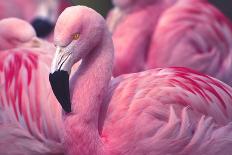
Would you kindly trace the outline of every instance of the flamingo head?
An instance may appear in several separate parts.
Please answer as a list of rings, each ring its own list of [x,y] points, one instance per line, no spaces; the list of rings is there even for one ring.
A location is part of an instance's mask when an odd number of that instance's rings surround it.
[[[54,41],[56,48],[55,55],[51,67],[51,72],[49,76],[50,83],[54,93],[57,99],[60,103],[65,112],[71,112],[71,105],[69,89],[69,75],[71,71],[72,66],[77,62],[86,57],[91,51],[95,49],[102,39],[103,33],[106,27],[106,25],[103,17],[90,8],[83,6],[73,6],[65,9],[59,17],[56,24],[54,32]]]
[[[20,44],[25,43],[29,41],[36,36],[36,34],[33,28],[30,24],[23,20],[15,18],[7,18],[0,21],[0,36],[1,41],[4,46],[5,47],[0,47],[0,48],[5,49],[14,48]]]

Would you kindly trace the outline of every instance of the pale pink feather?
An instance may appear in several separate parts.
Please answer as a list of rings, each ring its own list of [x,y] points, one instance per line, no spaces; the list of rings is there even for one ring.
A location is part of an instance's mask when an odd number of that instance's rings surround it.
[[[199,154],[210,155],[219,155],[229,154],[231,150],[230,145],[232,144],[232,140],[228,138],[232,136],[231,132],[232,126],[231,122],[232,118],[232,89],[228,86],[210,77],[182,68],[169,68],[167,69],[161,69],[151,70],[144,72],[121,76],[111,81],[107,94],[105,95],[108,99],[104,106],[106,113],[98,120],[104,120],[103,125],[99,127],[104,129],[100,133],[105,149],[110,152],[107,154],[118,155],[138,155],[143,154],[162,155],[166,154],[175,155],[184,155],[188,154],[195,155]]]
[[[0,152],[16,152],[18,147],[25,146],[25,148],[21,148],[19,154],[33,154],[33,149],[35,154],[43,154],[43,149],[46,149],[44,154],[49,154],[62,153],[61,139],[60,134],[62,133],[61,114],[61,109],[59,105],[57,105],[55,98],[51,91],[48,80],[46,76],[49,72],[49,68],[51,61],[51,53],[56,49],[49,47],[43,48],[43,46],[39,44],[35,47],[21,47],[0,52],[0,58],[5,61],[0,61],[0,83],[1,87],[0,100],[0,122],[3,124],[0,127],[0,135],[10,136],[6,139],[11,139],[15,142],[12,146],[12,150],[8,150],[8,147],[0,147]],[[16,133],[7,133],[6,131],[12,129],[5,126],[6,124],[17,126],[12,128]],[[9,141],[1,140],[2,146],[9,145]],[[31,141],[36,141],[27,145]],[[40,148],[41,144],[44,148]],[[27,135],[26,137],[23,133]],[[30,152],[32,153],[25,153]]]
[[[44,136],[52,137],[50,139],[59,139],[56,125],[59,121],[60,114],[59,113],[59,109],[57,105],[53,105],[51,101],[53,96],[50,91],[50,87],[48,83],[48,79],[44,75],[49,73],[49,67],[51,57],[45,52],[41,52],[40,50],[32,49],[20,49],[4,51],[1,52],[1,57],[4,61],[0,61],[0,71],[2,91],[0,98],[1,102],[1,117],[2,122],[14,121],[12,123],[19,122],[24,127],[28,129],[31,132],[47,132]],[[49,124],[53,122],[55,124]],[[53,132],[53,130],[57,132]]]
[[[57,144],[55,145],[52,143],[46,144],[42,141],[39,140],[34,137],[26,130],[25,129],[13,124],[7,124],[3,123],[5,124],[0,124],[0,154],[5,155],[63,155],[62,150],[61,144]]]

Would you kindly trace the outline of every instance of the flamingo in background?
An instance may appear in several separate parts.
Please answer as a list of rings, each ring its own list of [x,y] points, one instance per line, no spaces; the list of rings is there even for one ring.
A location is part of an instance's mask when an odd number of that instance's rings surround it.
[[[146,69],[161,67],[180,66],[191,68],[205,74],[207,74],[217,78],[230,85],[232,85],[231,75],[232,77],[232,63],[231,59],[232,55],[232,23],[217,9],[207,2],[194,2],[181,2],[176,4],[165,12],[159,22],[155,33],[152,39],[147,61],[147,65]]]
[[[41,40],[35,37],[35,31],[29,23],[20,19],[12,18],[0,20],[0,32],[1,36],[0,38],[1,42],[7,44],[1,44],[0,59],[1,57],[0,66],[0,83],[1,87],[0,100],[0,154],[29,154],[37,154],[61,154],[63,151],[60,138],[60,132],[62,131],[61,120],[61,108],[56,104],[56,100],[51,90],[48,79],[44,76],[49,74],[49,68],[55,47],[49,43]]]
[[[150,155],[203,155],[229,155],[232,151],[232,140],[228,137],[232,137],[232,88],[216,79],[210,77],[184,68],[170,68],[150,70],[138,73],[123,75],[111,80],[111,74],[113,66],[113,45],[110,34],[103,17],[91,9],[83,6],[74,6],[66,9],[60,16],[55,27],[54,38],[57,49],[51,68],[51,72],[49,78],[53,91],[64,110],[63,121],[64,130],[62,136],[65,155],[139,155],[143,154]],[[82,58],[82,63],[72,76],[69,83],[69,76],[73,64],[78,61]]]
[[[4,50],[12,48],[15,48],[19,46],[32,40],[36,35],[36,34],[33,28],[30,24],[25,21],[15,18],[8,18],[0,20],[0,42],[1,42],[0,46],[0,50]]]
[[[144,65],[146,61],[147,53],[148,52],[152,35],[155,30],[158,21],[163,11],[173,5],[177,1],[175,0],[112,0],[115,6],[109,14],[107,18],[107,23],[112,34],[115,50],[115,62],[113,74],[115,76],[126,73],[136,72],[144,70]]]
[[[33,48],[38,49],[36,48],[42,49],[45,53],[49,54],[53,54],[55,49],[54,50],[54,45],[53,45],[45,40],[40,39],[36,37],[36,33],[34,29],[28,22],[21,19],[16,18],[12,17],[13,18],[7,18],[0,20],[0,42],[1,40],[0,50],[5,50],[17,48],[21,47],[26,48]]]
[[[0,59],[1,57],[0,66],[0,83],[1,87],[0,100],[0,154],[29,155],[46,155],[50,154],[54,155],[63,154],[63,148],[61,144],[60,135],[62,131],[61,116],[61,110],[51,90],[48,80],[45,75],[49,75],[49,68],[52,56],[54,54],[55,48],[52,44],[43,40],[39,39],[35,36],[35,32],[31,25],[25,21],[15,18],[8,18],[0,21],[0,35],[1,33],[0,41],[5,41],[6,45],[1,44]],[[79,64],[76,64],[73,68],[75,71]]]
[[[61,13],[62,12],[64,8],[71,5],[67,0],[12,0],[10,1],[1,1],[0,4],[0,8],[1,10],[0,15],[0,19],[12,17],[20,18],[25,20],[31,22],[35,29],[38,36],[41,37],[48,37],[51,41],[51,36],[48,36],[53,30],[54,25],[57,18],[60,12]]]
[[[151,16],[151,13],[142,18],[139,13],[141,9],[132,14],[120,17],[117,21],[113,33],[113,39],[115,46],[115,61],[113,75],[117,76],[124,73],[137,72],[143,70],[160,67],[180,66],[192,68],[202,73],[211,75],[231,85],[232,84],[230,79],[231,73],[231,60],[230,62],[232,34],[231,22],[219,11],[205,0],[180,0],[167,9],[164,9],[161,16],[159,16],[159,22],[155,16],[154,19],[158,25],[153,26],[149,25],[149,28],[153,27],[153,31],[148,31],[147,25],[153,18],[146,18]],[[157,1],[157,6],[162,3]],[[159,12],[154,9],[152,10],[155,12]],[[147,7],[143,7],[145,11]]]
[[[24,48],[26,47],[18,47],[20,48],[5,50],[0,52],[0,58],[5,61],[0,61],[0,82],[1,86],[0,101],[0,127],[7,128],[15,128],[16,133],[5,133],[6,130],[0,129],[0,138],[4,138],[4,136],[8,135],[13,138],[8,140],[15,141],[12,147],[15,145],[17,151],[17,148],[25,145],[29,142],[35,140],[35,144],[39,142],[44,148],[33,149],[35,150],[29,149],[34,143],[26,147],[20,149],[22,154],[26,154],[26,152],[31,151],[29,154],[42,154],[42,153],[46,147],[50,153],[63,151],[60,142],[60,132],[62,131],[61,120],[61,109],[56,103],[52,93],[46,76],[49,72],[49,65],[51,61],[51,54],[38,47]],[[0,152],[5,152],[14,151],[7,148],[9,147],[0,147]],[[10,141],[4,141],[9,144]],[[25,133],[21,135],[21,137],[19,133]],[[24,143],[20,143],[25,139]]]

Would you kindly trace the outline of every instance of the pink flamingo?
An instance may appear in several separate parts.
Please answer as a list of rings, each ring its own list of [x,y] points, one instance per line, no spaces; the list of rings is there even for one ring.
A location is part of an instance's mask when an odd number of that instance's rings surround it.
[[[50,82],[54,93],[65,111],[63,119],[64,127],[64,131],[62,136],[64,149],[66,155],[139,155],[143,154],[150,155],[196,155],[200,154],[209,155],[227,155],[231,154],[232,137],[232,88],[229,86],[211,77],[182,68],[171,68],[151,70],[139,73],[124,75],[111,80],[111,74],[113,66],[113,45],[109,31],[103,18],[92,9],[82,6],[75,6],[65,9],[58,19],[55,29],[54,38],[57,50],[51,66]],[[72,65],[82,59],[82,63],[71,78],[69,87],[69,76]],[[70,90],[71,96],[68,95]],[[70,20],[65,20],[69,17]]]
[[[63,10],[66,7],[72,5],[66,0],[13,0],[9,1],[1,1],[0,4],[0,11],[1,9],[0,15],[0,19],[12,17],[20,18],[32,23],[35,29],[38,36],[41,37],[47,37],[53,30],[54,25],[56,20],[58,16]]]
[[[117,76],[124,73],[137,72],[143,70],[160,67],[177,66],[189,67],[206,74],[208,74],[221,80],[231,85],[230,78],[231,66],[230,61],[228,56],[231,52],[231,24],[226,17],[215,8],[207,2],[199,0],[180,0],[171,7],[162,12],[162,16],[158,16],[159,21],[152,26],[149,23],[153,18],[149,18],[141,17],[139,10],[132,14],[122,15],[114,23],[115,27],[113,33],[113,39],[115,47],[115,61],[113,75]],[[154,16],[154,21],[157,21],[157,17]],[[160,12],[157,10],[153,9],[153,12]],[[157,1],[157,6],[162,3]],[[148,32],[148,28],[154,30]],[[151,14],[146,14],[147,17],[152,15]]]
[[[1,42],[6,44],[0,46],[1,49],[0,54],[1,61],[0,62],[0,83],[1,87],[0,100],[0,154],[51,154],[62,153],[62,147],[60,142],[61,122],[61,108],[56,104],[56,100],[53,94],[52,94],[48,79],[44,75],[49,75],[49,67],[51,62],[52,56],[55,47],[52,45],[35,37],[35,32],[29,23],[19,19],[13,18],[0,20],[0,32],[1,36],[0,38]],[[13,140],[15,144],[11,144]],[[16,151],[21,153],[13,153]]]
[[[210,4],[207,2],[197,2],[193,1],[193,2],[178,3],[163,14],[159,22],[151,42],[150,50],[147,59],[147,69],[155,68],[159,67],[180,66],[191,68],[205,74],[207,74],[217,78],[230,85],[232,85],[231,74],[232,76],[232,63],[231,59],[232,51],[232,24],[223,14]]]
[[[152,35],[156,27],[156,25],[163,11],[172,5],[177,0],[117,0],[113,0],[115,7],[109,14],[107,18],[107,23],[112,34],[115,50],[115,62],[113,74],[115,76],[126,73],[136,72],[144,70],[144,65],[146,61],[147,52],[148,52]]]
[[[35,32],[30,24],[20,19],[13,18],[9,18],[0,21],[0,32],[2,32],[0,39],[1,40],[7,41],[16,40],[1,47],[0,56],[3,61],[0,61],[0,82],[1,86],[0,101],[0,154],[42,154],[46,155],[51,154],[63,154],[63,149],[60,138],[60,132],[62,131],[61,116],[61,109],[56,102],[57,102],[51,90],[47,78],[43,75],[48,75],[53,51],[55,51],[55,47],[49,43],[35,37]],[[78,64],[72,68],[77,68]],[[13,139],[14,143],[11,144]]]

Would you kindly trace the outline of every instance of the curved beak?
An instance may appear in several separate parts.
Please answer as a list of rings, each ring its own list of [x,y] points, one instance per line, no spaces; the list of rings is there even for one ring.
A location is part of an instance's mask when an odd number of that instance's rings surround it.
[[[53,60],[51,68],[51,72],[49,75],[49,80],[54,94],[61,105],[64,111],[68,113],[69,112],[71,112],[71,103],[70,99],[69,82],[69,75],[71,68],[72,61],[71,60],[71,53],[65,52],[65,50],[60,47],[57,47],[54,59]]]

